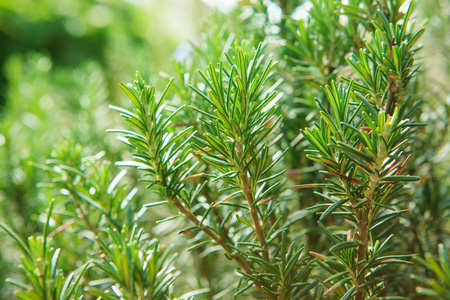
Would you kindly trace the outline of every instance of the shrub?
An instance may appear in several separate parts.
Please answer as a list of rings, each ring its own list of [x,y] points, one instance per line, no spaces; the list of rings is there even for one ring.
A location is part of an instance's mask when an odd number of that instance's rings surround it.
[[[24,161],[34,161],[25,174],[24,190],[40,195],[36,203],[5,217],[1,226],[16,242],[23,254],[21,261],[22,280],[7,279],[18,288],[14,294],[21,299],[325,299],[397,299],[445,296],[448,266],[444,225],[448,225],[448,189],[435,151],[425,144],[436,143],[438,154],[445,150],[446,132],[433,142],[428,133],[448,123],[444,115],[427,122],[433,102],[427,100],[427,74],[422,72],[419,40],[425,30],[414,21],[414,1],[314,0],[303,3],[296,1],[241,1],[239,7],[225,15],[218,14],[205,26],[206,34],[181,58],[173,59],[172,76],[162,72],[159,83],[137,72],[134,83],[118,84],[130,102],[110,105],[111,111],[100,123],[97,116],[104,113],[106,83],[101,65],[87,63],[79,84],[74,75],[55,77],[32,67],[34,62],[43,69],[48,61],[41,57],[29,58],[36,93],[68,96],[58,88],[58,80],[82,93],[78,106],[57,108],[69,115],[78,111],[78,129],[67,129],[69,139],[59,141],[45,162],[41,158],[57,140],[53,131],[46,132],[52,141],[38,146],[13,140],[15,120],[6,118],[25,110],[18,104],[10,103],[2,120],[3,153],[13,155],[16,148],[26,152],[1,168],[11,171]],[[103,128],[119,127],[116,114],[125,119],[125,128],[109,129],[107,136],[116,135],[128,148],[104,138]],[[38,225],[17,226],[16,215],[44,223],[42,235],[35,237]],[[38,118],[63,127],[68,125],[37,105]],[[6,174],[10,183],[0,187],[11,200],[19,184]],[[10,73],[25,63],[16,58],[10,62]],[[439,242],[439,265],[431,256]],[[34,188],[37,177],[42,178],[39,191]],[[14,77],[19,91],[21,74]],[[18,234],[5,223],[15,224]],[[21,138],[34,136],[28,131]],[[307,17],[296,17],[307,12]]]

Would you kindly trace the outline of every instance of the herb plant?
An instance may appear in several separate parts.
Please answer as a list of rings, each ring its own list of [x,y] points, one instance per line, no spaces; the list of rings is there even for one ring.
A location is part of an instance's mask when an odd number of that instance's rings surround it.
[[[20,272],[7,279],[19,299],[336,299],[446,299],[449,290],[448,233],[449,190],[445,178],[446,113],[432,114],[440,98],[426,93],[427,78],[421,64],[426,61],[420,41],[426,34],[414,12],[414,1],[395,0],[377,1],[360,0],[262,1],[242,1],[228,13],[215,13],[205,25],[201,39],[186,44],[159,78],[142,66],[133,83],[121,84],[119,97],[111,87],[111,102],[103,91],[110,88],[105,79],[114,66],[101,73],[102,63],[90,65],[67,78],[43,72],[52,68],[47,59],[33,58],[26,64],[14,59],[9,65],[29,68],[41,106],[32,113],[56,121],[55,116],[41,109],[49,90],[58,95],[81,73],[86,75],[76,85],[82,93],[76,103],[59,106],[69,116],[80,110],[77,131],[65,130],[56,146],[43,145],[19,147],[11,137],[18,125],[15,115],[26,109],[16,102],[4,108],[13,116],[0,121],[0,152],[13,158],[8,163],[0,162],[6,183],[0,183],[0,199],[20,194],[19,176],[29,176],[29,193],[37,197],[32,207],[4,216],[0,226],[21,251]],[[11,98],[27,90],[16,73]],[[110,32],[119,45],[120,36],[116,28]],[[15,221],[16,216],[33,221],[26,224]],[[15,165],[27,161],[26,173]],[[45,133],[55,142],[57,130]],[[22,144],[33,134],[23,131]],[[43,81],[62,86],[44,88]],[[436,141],[430,135],[435,129],[440,131]],[[27,124],[37,121],[25,113]],[[4,251],[10,253],[13,246],[6,244]],[[122,144],[110,141],[115,135]],[[427,143],[440,148],[436,153]],[[110,102],[108,113],[104,102]]]

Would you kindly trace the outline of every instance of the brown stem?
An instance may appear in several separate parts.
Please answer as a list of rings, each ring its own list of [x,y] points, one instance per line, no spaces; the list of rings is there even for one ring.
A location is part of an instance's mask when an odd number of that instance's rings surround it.
[[[204,189],[204,190],[203,194],[207,201],[210,205],[213,204],[214,201],[211,196],[210,192],[211,192],[208,185],[206,185]],[[213,208],[212,212],[213,214],[216,218],[217,219],[217,223],[220,224],[223,222],[223,219],[220,213],[219,214],[219,210],[214,210]],[[228,238],[229,234],[229,230],[228,226],[224,225],[222,229],[222,235]]]
[[[177,198],[166,195],[166,200],[171,204],[177,207],[180,212],[189,220],[197,226],[206,234],[211,238],[227,252],[232,254],[232,257],[247,274],[251,275],[252,273],[250,266],[246,260],[238,253],[231,253],[234,252],[226,244],[224,240],[215,232],[208,227],[203,224],[200,224],[200,222],[195,215],[180,202]],[[263,292],[267,296],[271,299],[275,299],[273,295],[263,290],[261,284],[254,282],[257,288]],[[155,171],[158,170],[159,161],[155,158],[153,162]],[[164,176],[158,176],[157,181],[160,177],[162,181],[161,184],[162,186],[166,186],[166,179]]]
[[[200,228],[204,232],[209,236],[219,245],[226,251],[231,253],[231,250],[221,238],[218,234],[203,224],[200,224],[200,222],[193,213],[189,211],[182,203],[175,199],[172,203],[177,207],[182,214]],[[232,256],[244,270],[247,273],[251,274],[250,266],[248,264],[238,253]]]
[[[176,199],[171,201],[185,217],[191,221],[200,228],[204,232],[209,236],[219,245],[227,252],[231,253],[231,250],[221,238],[221,237],[208,227],[203,224],[200,225],[200,221],[180,202]],[[238,263],[247,274],[253,274],[247,261],[243,259],[241,255],[234,253],[233,256],[234,260]],[[255,282],[253,283],[271,299],[275,299],[273,295],[264,291],[259,283]]]
[[[286,14],[287,3],[288,5],[287,0],[281,0],[280,2],[280,6],[284,14],[285,12]]]
[[[248,203],[249,209],[250,207],[251,216],[255,229],[257,235],[260,243],[263,249],[263,257],[266,261],[270,261],[268,252],[266,246],[266,241],[265,237],[259,217],[257,209],[255,205],[253,205],[254,199],[252,191],[249,183],[246,171],[241,173],[241,178],[243,186],[243,190]]]
[[[237,166],[240,171],[240,176],[242,183],[242,188],[249,207],[251,216],[259,242],[262,247],[263,251],[263,258],[268,262],[270,262],[269,254],[266,248],[266,240],[258,214],[257,208],[254,204],[254,198],[251,186],[249,182],[248,176],[246,170],[244,170],[244,166],[240,165],[241,166]],[[239,161],[243,161],[242,160],[243,147],[242,142],[238,142],[236,146],[236,151]]]
[[[373,173],[370,177],[370,181],[369,186],[364,199],[366,205],[359,209],[357,209],[357,222],[358,230],[361,241],[361,245],[359,245],[357,255],[357,263],[359,263],[357,269],[357,273],[359,276],[357,279],[358,291],[355,296],[355,300],[364,300],[364,288],[361,288],[365,281],[365,276],[366,272],[362,270],[366,264],[361,262],[366,260],[366,256],[368,247],[369,231],[369,226],[371,214],[372,206],[372,201],[375,194],[375,190],[379,182],[378,173]]]
[[[395,96],[398,91],[397,90],[396,86],[395,79],[391,79],[388,85],[389,92],[388,93],[388,98],[386,103],[385,110],[388,115],[392,115],[395,105],[396,100]]]
[[[79,217],[80,217],[83,219],[90,230],[95,233],[98,233],[98,228],[94,227],[90,221],[88,216],[79,204],[76,204],[76,209],[77,207]]]

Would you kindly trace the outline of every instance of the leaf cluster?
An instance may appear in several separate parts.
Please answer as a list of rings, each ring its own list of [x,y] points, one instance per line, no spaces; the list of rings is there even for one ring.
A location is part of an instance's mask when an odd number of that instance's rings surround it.
[[[146,240],[143,229],[138,229],[135,225],[130,232],[125,224],[120,233],[117,229],[108,230],[108,241],[97,238],[102,250],[100,255],[100,259],[94,259],[93,264],[107,275],[104,280],[100,279],[95,282],[91,282],[87,292],[103,299],[127,299],[137,297],[137,299],[164,299],[168,289],[176,279],[178,274],[172,265],[175,258],[171,253],[170,247],[166,249],[162,250],[157,239]],[[96,287],[96,285],[102,285],[101,289]],[[105,282],[109,283],[105,287]]]
[[[411,4],[401,25],[390,23],[385,15],[379,11],[383,20],[382,26],[374,22],[375,31],[370,42],[366,42],[367,48],[360,50],[360,56],[353,55],[347,62],[363,83],[358,83],[358,79],[352,80],[344,79],[348,84],[347,89],[334,81],[323,89],[329,104],[329,110],[323,101],[317,100],[321,118],[313,129],[304,128],[301,132],[315,150],[308,150],[310,159],[323,163],[327,169],[324,173],[330,176],[325,185],[327,193],[317,193],[329,203],[312,206],[311,209],[319,209],[320,222],[331,215],[338,215],[349,221],[354,230],[354,234],[348,231],[346,241],[323,228],[334,245],[330,250],[336,260],[332,260],[316,255],[326,263],[318,263],[333,275],[323,281],[330,285],[324,296],[334,293],[339,294],[342,299],[374,297],[382,291],[385,285],[384,276],[378,277],[379,271],[390,264],[397,263],[407,263],[405,255],[381,256],[381,252],[392,236],[387,237],[383,243],[377,240],[392,231],[392,227],[406,210],[398,209],[396,201],[404,192],[404,185],[420,178],[402,174],[411,157],[410,138],[417,124],[410,120],[418,108],[419,103],[415,103],[408,111],[406,103],[397,102],[402,90],[416,70],[411,68],[413,64],[413,45],[423,30],[411,36],[406,34],[413,4]],[[400,44],[387,44],[388,39]]]
[[[30,236],[26,244],[10,227],[1,222],[0,225],[17,243],[23,254],[21,258],[21,264],[19,268],[27,279],[28,283],[23,282],[13,279],[6,280],[17,287],[15,294],[19,299],[28,300],[67,299],[83,299],[82,284],[82,277],[91,263],[86,263],[75,271],[66,276],[58,265],[59,260],[61,253],[61,249],[52,247],[52,240],[49,236],[49,226],[50,218],[54,205],[54,200],[50,205],[46,223],[44,229],[43,235],[38,237]]]

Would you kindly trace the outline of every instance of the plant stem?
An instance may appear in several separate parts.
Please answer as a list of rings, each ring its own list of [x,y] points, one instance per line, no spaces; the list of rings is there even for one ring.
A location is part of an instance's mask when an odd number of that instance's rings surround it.
[[[254,201],[253,195],[248,179],[247,172],[242,172],[241,177],[243,186],[243,190],[249,206],[253,223],[254,224],[256,233],[263,250],[263,257],[266,261],[270,261],[268,252],[266,246],[266,242],[265,237],[260,220],[258,214],[257,208],[253,205]]]
[[[249,207],[251,216],[255,231],[257,235],[259,242],[262,247],[263,251],[263,258],[268,262],[270,262],[269,254],[266,245],[266,241],[261,222],[258,213],[256,206],[252,204],[254,204],[254,198],[251,185],[250,185],[248,177],[247,172],[242,164],[239,166],[240,172],[240,176],[242,184],[242,188]],[[238,142],[236,145],[237,154],[239,161],[243,161],[242,160],[243,147],[241,142]]]
[[[172,202],[186,218],[193,222],[196,225],[226,251],[231,253],[231,250],[222,239],[221,237],[208,227],[203,224],[200,224],[200,222],[195,215],[186,208],[178,199],[174,199]],[[247,273],[251,274],[250,266],[248,264],[238,253],[232,256],[244,270]]]
[[[365,280],[365,271],[361,272],[365,265],[362,262],[366,260],[366,256],[368,248],[369,228],[370,217],[371,213],[370,212],[372,208],[372,203],[376,188],[379,182],[378,173],[373,173],[370,177],[370,181],[368,189],[365,196],[364,200],[367,204],[361,208],[357,210],[357,220],[358,230],[361,241],[361,245],[359,245],[357,255],[357,264],[359,263],[357,269],[357,273],[360,276],[357,278],[358,292],[355,297],[355,300],[364,300],[364,288],[361,288],[361,285],[363,285]]]
[[[252,273],[250,266],[246,260],[238,253],[234,253],[222,238],[215,232],[207,226],[200,224],[200,222],[194,214],[187,208],[182,204],[176,196],[166,195],[166,200],[171,204],[175,205],[178,209],[186,218],[192,222],[197,226],[206,234],[211,238],[227,252],[232,253],[233,258],[239,265],[247,274],[251,275]],[[156,179],[161,181],[161,186],[167,186],[167,181],[166,177],[162,174],[158,172],[158,175]],[[160,162],[158,157],[153,157],[153,165],[155,170],[159,170]],[[254,283],[257,287],[270,298],[274,299],[273,295],[272,295],[263,290],[260,284],[254,281]],[[154,153],[153,149],[149,144],[149,152]]]
[[[78,214],[78,217],[81,217],[92,232],[96,234],[99,232],[98,228],[93,225],[90,220],[88,215],[83,209],[81,204],[82,200],[79,196],[77,196],[75,187],[71,182],[69,185],[69,190],[73,196],[73,201],[75,205],[77,214]]]
[[[203,224],[200,224],[200,221],[177,199],[173,199],[171,203],[175,205],[184,216],[198,226],[204,232],[209,236],[219,245],[227,252],[232,253],[231,250],[221,238],[221,237],[208,227]],[[236,252],[233,256],[234,260],[238,263],[247,274],[253,274],[248,263],[245,259],[243,259],[241,255]],[[259,283],[255,282],[253,283],[271,299],[275,299],[273,295],[268,293],[264,291]]]
[[[388,98],[386,104],[385,110],[388,115],[392,115],[395,105],[396,100],[395,97],[395,96],[398,91],[396,87],[396,84],[395,79],[391,79],[388,84],[388,90],[389,88],[388,94]]]
[[[206,185],[204,189],[204,193],[203,194],[207,201],[210,205],[214,202],[211,196],[211,191],[208,185]],[[221,215],[218,210],[213,210],[212,212],[217,219],[217,223],[221,224],[223,221],[223,219]],[[225,224],[222,229],[222,235],[228,238],[229,234],[229,230],[227,226]],[[209,171],[205,172],[208,173],[209,173]]]

